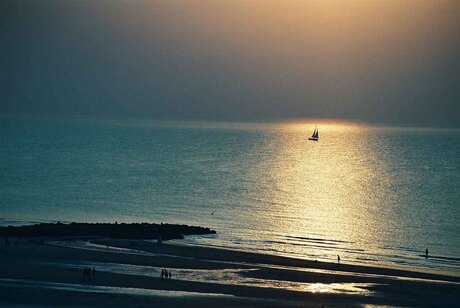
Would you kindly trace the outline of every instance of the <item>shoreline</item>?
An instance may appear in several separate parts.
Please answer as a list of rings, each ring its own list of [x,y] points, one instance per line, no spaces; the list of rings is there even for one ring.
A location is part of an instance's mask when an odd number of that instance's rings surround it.
[[[363,261],[360,263],[355,260],[348,260],[348,259],[343,262],[351,266],[363,266],[371,268],[378,268],[392,270],[398,270],[410,272],[417,272],[425,274],[430,274],[447,276],[460,277],[460,269],[449,267],[439,267],[431,266],[433,267],[410,265],[403,265],[390,262],[380,261],[382,262],[372,261]],[[261,252],[256,249],[251,250],[239,249],[233,247],[229,247],[217,245],[210,245],[198,243],[182,242],[173,241],[168,243],[174,245],[181,245],[195,247],[212,248],[220,250],[227,250],[245,253],[267,255],[309,262],[313,262],[315,259],[276,251],[270,254],[263,251]],[[428,259],[441,259],[456,260],[459,258],[449,258],[437,256],[429,256]],[[317,262],[329,264],[337,264],[328,260],[320,259]],[[425,259],[425,255],[417,255],[422,258]],[[186,240],[188,238],[186,237],[180,241]]]
[[[335,263],[334,259],[315,254],[304,255],[296,252],[279,250],[266,250],[259,246],[252,248],[248,246],[236,247],[230,242],[213,242],[206,239],[212,239],[216,231],[206,227],[195,225],[188,225],[184,223],[157,223],[135,222],[92,222],[88,223],[82,222],[64,222],[50,221],[34,222],[18,221],[14,224],[4,224],[0,223],[0,237],[8,236],[12,238],[26,238],[30,237],[37,240],[53,236],[57,239],[68,240],[84,238],[88,239],[113,238],[139,240],[159,240],[164,241],[175,240],[174,244],[194,246],[261,254],[266,254],[308,261],[315,260],[327,263]],[[371,255],[371,259],[362,258],[360,254],[344,256],[338,251],[333,251],[331,255],[340,254],[340,257],[350,265],[384,268],[392,270],[399,270],[460,277],[460,258],[451,256],[437,255],[431,255],[427,258],[422,254],[405,255],[404,253],[391,255],[392,257],[400,258],[400,262],[388,258],[388,256],[362,251],[364,256]],[[158,231],[158,229],[146,239],[144,227],[157,228],[166,226],[169,230]],[[79,226],[80,229],[93,229],[85,232],[75,233],[73,225]],[[42,236],[35,236],[33,231],[37,232]],[[53,234],[49,234],[49,230],[54,228]],[[115,233],[113,227],[119,228]],[[450,264],[442,263],[446,261]],[[195,238],[199,240],[191,240]]]
[[[76,298],[76,305],[87,305],[86,299],[80,299],[81,295],[99,294],[91,306],[103,306],[108,304],[146,306],[154,304],[165,306],[185,304],[193,306],[261,306],[265,307],[300,306],[319,307],[323,304],[338,306],[360,306],[365,304],[409,306],[450,304],[455,300],[453,295],[460,290],[460,277],[385,268],[309,261],[285,257],[205,247],[176,244],[172,241],[162,245],[142,240],[92,239],[88,241],[62,241],[54,244],[25,241],[13,246],[0,248],[0,284],[3,290],[0,294],[0,304],[36,304],[64,306],[67,297]],[[95,279],[83,280],[81,270],[86,266],[96,267]],[[173,275],[171,279],[161,279],[160,274],[162,268],[170,270]],[[28,292],[37,293],[38,302],[32,302],[30,297],[20,296]],[[49,287],[50,283],[65,285],[65,289]],[[39,294],[51,295],[53,300]],[[160,294],[157,290],[168,291]]]
[[[460,275],[454,271],[450,272],[445,272],[441,270],[425,271],[425,268],[397,267],[390,267],[385,264],[371,265],[361,265],[353,263],[348,263],[343,260],[339,264],[330,262],[319,261],[289,257],[273,254],[269,254],[224,248],[211,247],[194,245],[184,245],[179,243],[169,242],[159,246],[152,245],[150,242],[141,240],[136,242],[136,248],[147,252],[173,254],[178,254],[182,247],[186,247],[190,257],[206,260],[208,254],[215,260],[222,262],[233,262],[236,257],[241,261],[237,263],[252,263],[283,266],[298,268],[305,268],[323,270],[341,271],[353,273],[361,273],[390,276],[395,276],[412,278],[438,280],[443,281],[460,282]],[[98,240],[96,239],[89,242],[103,244],[107,243],[111,246],[127,249],[134,247],[124,240]]]

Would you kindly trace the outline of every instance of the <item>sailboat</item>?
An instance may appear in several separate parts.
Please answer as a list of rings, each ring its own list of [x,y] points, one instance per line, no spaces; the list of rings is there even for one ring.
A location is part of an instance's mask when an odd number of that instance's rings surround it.
[[[308,138],[309,140],[314,141],[318,141],[319,139],[319,135],[317,127],[315,125],[315,129],[311,137]]]

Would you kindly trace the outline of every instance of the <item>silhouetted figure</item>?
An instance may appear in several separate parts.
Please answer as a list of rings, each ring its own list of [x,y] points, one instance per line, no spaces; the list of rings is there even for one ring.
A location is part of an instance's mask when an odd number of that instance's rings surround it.
[[[338,264],[339,262],[340,264],[340,260],[341,260],[339,255],[337,255]]]
[[[171,278],[172,274],[171,273],[171,269],[169,272],[169,278]]]
[[[213,215],[215,213],[213,212],[210,214]]]
[[[428,258],[428,249],[426,249],[425,254],[425,258]]]
[[[165,268],[164,272],[165,270],[165,278],[168,278],[168,272]]]
[[[161,272],[161,279],[165,278],[164,277],[164,269],[162,269]]]
[[[84,278],[90,278],[91,276],[91,268],[87,267],[85,267],[83,271],[83,274]]]

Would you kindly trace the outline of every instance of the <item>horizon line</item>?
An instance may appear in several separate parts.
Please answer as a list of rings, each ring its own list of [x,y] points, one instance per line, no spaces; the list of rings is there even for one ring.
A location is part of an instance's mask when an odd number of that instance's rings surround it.
[[[370,120],[351,118],[305,117],[293,118],[253,119],[239,119],[191,118],[161,118],[150,115],[142,115],[90,114],[47,113],[26,113],[4,112],[0,112],[0,115],[13,116],[51,117],[81,118],[118,119],[140,119],[161,122],[170,122],[211,123],[247,124],[292,124],[345,125],[361,125],[377,127],[407,128],[422,129],[443,129],[460,130],[460,126],[435,126],[428,124],[403,123],[398,122]]]

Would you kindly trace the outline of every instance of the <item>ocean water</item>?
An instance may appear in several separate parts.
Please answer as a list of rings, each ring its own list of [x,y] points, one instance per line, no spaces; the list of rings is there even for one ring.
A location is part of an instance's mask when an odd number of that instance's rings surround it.
[[[319,122],[320,142],[307,141],[315,126],[315,122],[266,124],[187,122],[161,122],[143,118],[110,118],[0,115],[0,225],[47,221],[134,222],[162,222],[201,225],[215,229],[218,235],[187,238],[185,242],[272,253],[310,259],[334,261],[339,254],[343,262],[414,266],[460,271],[460,130],[384,127],[353,123]],[[433,257],[426,259],[422,256],[427,248]]]

